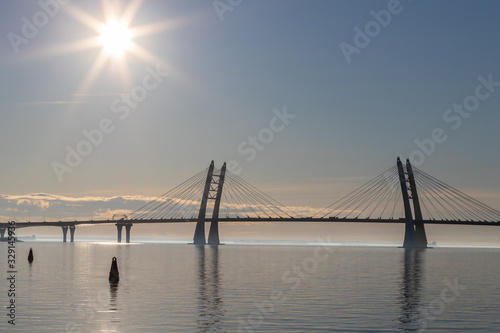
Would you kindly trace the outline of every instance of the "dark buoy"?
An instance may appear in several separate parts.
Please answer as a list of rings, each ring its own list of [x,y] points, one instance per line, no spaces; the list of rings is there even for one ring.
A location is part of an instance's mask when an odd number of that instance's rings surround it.
[[[29,263],[32,263],[34,259],[33,255],[33,251],[31,247],[30,249],[29,253],[28,258]]]
[[[116,257],[113,257],[110,271],[109,276],[109,282],[114,284],[119,282],[119,274]]]

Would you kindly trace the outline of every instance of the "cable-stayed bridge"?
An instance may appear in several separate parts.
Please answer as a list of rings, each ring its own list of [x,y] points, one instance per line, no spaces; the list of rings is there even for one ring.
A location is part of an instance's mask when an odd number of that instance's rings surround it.
[[[64,243],[69,229],[72,243],[77,225],[102,224],[115,224],[117,228],[117,240],[121,243],[123,226],[126,232],[126,242],[130,242],[131,227],[135,224],[154,223],[196,223],[193,243],[199,245],[220,245],[218,223],[241,222],[280,222],[284,223],[313,222],[405,223],[404,248],[427,247],[425,224],[440,224],[500,226],[500,212],[486,205],[424,172],[412,166],[408,160],[403,164],[398,157],[395,165],[370,181],[323,209],[310,216],[304,216],[275,200],[240,177],[226,169],[226,163],[220,169],[215,168],[213,160],[209,167],[150,202],[139,208],[127,217],[119,220],[39,222],[16,222],[16,228],[42,226],[57,226],[62,228]],[[8,223],[0,223],[1,236],[4,237]],[[211,222],[207,241],[205,228],[206,222]]]

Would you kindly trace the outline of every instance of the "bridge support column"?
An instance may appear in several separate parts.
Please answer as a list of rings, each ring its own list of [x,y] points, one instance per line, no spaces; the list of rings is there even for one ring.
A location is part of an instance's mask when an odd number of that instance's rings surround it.
[[[205,220],[206,208],[209,195],[212,178],[214,167],[214,161],[212,161],[209,168],[207,175],[206,181],[203,194],[196,226],[193,241],[194,245],[206,245],[205,232]]]
[[[406,164],[407,173],[411,191],[411,196],[412,198],[415,217],[416,246],[419,248],[427,248],[428,243],[421,210],[416,184],[411,164],[408,158]]]
[[[67,236],[68,226],[62,226],[63,238],[63,243],[66,243],[67,241]]]
[[[74,236],[76,228],[76,226],[72,225],[70,227],[69,225],[70,235],[70,242],[73,243],[74,243]]]
[[[6,228],[0,228],[0,239],[2,239],[6,236],[5,235]]]
[[[402,164],[398,156],[397,160],[397,164],[400,182],[403,198],[405,214],[405,221],[406,219],[405,228],[405,235],[403,245],[404,248],[413,248],[417,247],[417,244],[415,232],[415,227],[413,221],[411,208],[408,193],[407,182],[405,174]]]
[[[122,230],[123,224],[119,223],[115,224],[117,228],[117,242],[120,243],[121,243],[122,234]]]
[[[427,240],[425,228],[424,223],[420,221],[415,221],[415,230],[417,247],[420,248],[427,248],[428,241]]]
[[[221,171],[218,177],[219,177],[218,185],[217,190],[214,207],[212,215],[212,219],[209,233],[208,244],[213,245],[218,245],[220,244],[218,228],[218,220],[220,204],[225,176],[226,168],[226,163],[224,163],[221,169]]]
[[[130,232],[132,225],[132,223],[127,223],[126,225],[125,223],[126,235],[126,243],[130,243]]]

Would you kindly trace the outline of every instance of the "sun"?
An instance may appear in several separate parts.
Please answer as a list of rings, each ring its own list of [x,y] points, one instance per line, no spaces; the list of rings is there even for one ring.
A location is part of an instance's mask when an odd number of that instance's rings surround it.
[[[112,20],[103,25],[100,31],[100,36],[99,40],[105,51],[112,55],[119,57],[123,55],[125,51],[129,50],[132,43],[131,38],[131,33],[125,23],[120,21]]]
[[[84,96],[102,72],[105,66],[110,65],[117,75],[116,82],[122,85],[123,89],[129,89],[132,85],[130,70],[130,65],[138,60],[159,66],[166,69],[170,67],[159,57],[138,43],[142,37],[177,28],[190,23],[195,19],[182,17],[149,23],[142,25],[132,24],[144,0],[131,0],[124,6],[122,1],[101,1],[102,11],[100,18],[96,15],[92,15],[74,5],[68,6],[64,9],[78,21],[93,30],[93,34],[66,44],[56,45],[50,48],[46,48],[42,55],[49,56],[78,52],[88,49],[100,48],[93,63],[88,69],[79,86],[76,95]]]

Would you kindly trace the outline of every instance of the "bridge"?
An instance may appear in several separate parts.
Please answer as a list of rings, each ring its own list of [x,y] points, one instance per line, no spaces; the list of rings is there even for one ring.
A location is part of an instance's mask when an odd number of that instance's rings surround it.
[[[370,181],[323,209],[310,216],[303,216],[293,211],[228,170],[225,163],[220,169],[215,168],[213,160],[209,167],[152,201],[139,208],[128,217],[118,220],[64,221],[54,222],[15,222],[16,228],[47,226],[61,227],[63,232],[63,242],[67,242],[67,231],[70,230],[70,242],[74,242],[76,226],[81,225],[115,224],[117,228],[117,241],[122,242],[122,231],[125,226],[125,242],[130,243],[131,228],[134,224],[157,223],[196,223],[193,244],[200,245],[219,245],[219,223],[264,222],[289,223],[310,223],[314,222],[337,223],[405,223],[403,248],[426,248],[428,243],[425,228],[425,224],[500,226],[500,212],[459,191],[411,165],[408,159],[404,165],[398,157],[395,165]],[[3,240],[9,223],[0,223],[0,235]],[[211,222],[207,241],[205,227],[206,222]]]

